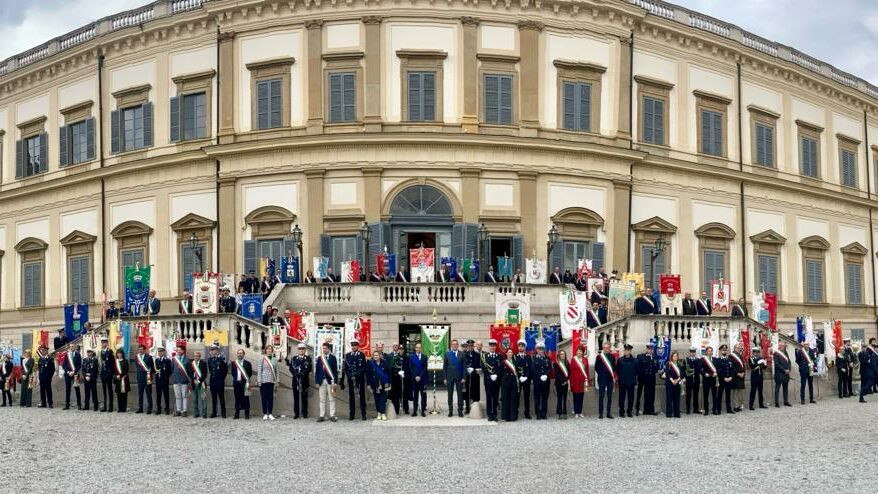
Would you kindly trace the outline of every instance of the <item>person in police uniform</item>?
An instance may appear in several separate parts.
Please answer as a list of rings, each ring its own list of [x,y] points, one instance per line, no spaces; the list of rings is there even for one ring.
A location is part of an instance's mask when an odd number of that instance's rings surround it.
[[[755,399],[758,395],[759,408],[767,408],[764,403],[763,392],[763,374],[768,364],[761,354],[761,348],[757,346],[752,348],[750,357],[748,360],[748,366],[751,372],[750,379],[749,410],[754,410]]]
[[[836,361],[838,377],[838,387],[839,397],[847,398],[853,395],[852,389],[853,367],[855,356],[851,348],[851,339],[846,337],[843,341],[843,347],[839,351]],[[842,361],[845,367],[843,372],[841,372],[839,361]]]
[[[659,370],[659,366],[658,361],[654,354],[654,345],[651,343],[647,343],[645,353],[638,355],[637,360],[637,387],[635,409],[638,416],[641,412],[641,396],[643,396],[643,406],[642,411],[644,415],[658,415],[655,411],[655,401],[656,375]]]
[[[306,345],[300,342],[297,346],[297,354],[287,359],[288,366],[292,377],[293,411],[293,419],[301,418],[308,419],[308,393],[310,382],[310,375],[312,371],[312,358],[306,355]]]
[[[809,395],[809,403],[815,403],[813,389],[813,374],[815,373],[816,357],[817,359],[816,351],[810,348],[810,344],[806,339],[802,344],[801,348],[797,349],[796,354],[796,363],[798,367],[800,378],[800,394],[801,404],[805,405],[805,388],[807,384]]]
[[[38,355],[38,375],[40,386],[40,403],[39,408],[53,408],[52,384],[51,383],[55,370],[55,364],[53,359],[49,356],[47,347],[44,345],[39,348]]]
[[[215,344],[210,346],[210,353],[207,366],[210,374],[209,379],[209,385],[211,396],[211,413],[210,418],[216,418],[218,405],[222,419],[226,417],[225,388],[226,378],[228,374],[228,365],[225,358],[220,354],[218,345]]]
[[[75,343],[71,343],[61,365],[64,377],[65,387],[65,405],[63,410],[70,410],[71,387],[75,391],[77,406],[77,410],[82,410],[81,392],[79,384],[82,362],[82,358],[78,350],[78,345]]]
[[[536,352],[531,361],[531,378],[534,388],[534,399],[536,420],[547,420],[547,412],[549,389],[549,376],[552,369],[552,363],[545,352],[545,344],[539,341],[536,345]]]
[[[632,413],[634,402],[635,387],[637,382],[637,373],[638,363],[636,358],[632,354],[633,345],[625,343],[623,350],[623,355],[618,358],[616,364],[616,370],[618,375],[619,393],[619,414],[620,418],[629,417],[633,417]]]
[[[517,343],[518,352],[513,358],[513,362],[516,368],[519,381],[519,400],[523,397],[524,407],[524,417],[531,420],[530,407],[531,383],[531,357],[526,354],[526,341],[520,338]]]
[[[222,295],[219,301],[219,312],[224,313],[235,313],[237,308],[237,303],[235,297],[231,296],[230,291],[230,287],[226,284],[222,289]]]
[[[699,402],[699,394],[701,383],[701,376],[700,359],[697,355],[697,348],[691,347],[688,355],[686,359],[683,363],[685,380],[685,389],[686,411],[687,415],[694,413],[701,413]]]
[[[725,400],[726,408],[726,413],[731,414],[735,413],[732,403],[731,392],[735,385],[735,368],[733,363],[728,354],[728,347],[725,343],[719,346],[720,356],[714,362],[717,369],[717,373],[719,386],[719,395],[714,404],[714,413],[718,415],[721,411],[723,398]]]
[[[786,344],[783,342],[779,342],[778,347],[773,354],[774,367],[773,372],[775,386],[774,391],[774,399],[775,407],[780,407],[780,394],[781,387],[783,391],[783,402],[784,406],[791,406],[788,400],[788,386],[790,378],[791,364],[790,360],[786,353]]]
[[[484,377],[484,381],[486,396],[486,414],[489,421],[497,422],[500,385],[499,378],[501,372],[502,356],[497,351],[497,341],[494,339],[489,339],[489,351],[482,356],[481,367]]]
[[[405,346],[402,344],[394,345],[396,351],[389,356],[388,360],[391,373],[391,388],[389,396],[397,416],[401,408],[405,414],[409,414],[409,405],[411,390],[411,374],[408,360],[405,353]]]
[[[365,378],[366,362],[365,354],[359,350],[359,340],[353,339],[350,344],[352,350],[346,354],[344,358],[344,367],[342,372],[341,385],[343,390],[347,382],[348,387],[349,401],[349,420],[355,420],[356,408],[355,393],[359,393],[359,403],[362,420],[366,420]]]
[[[98,411],[97,383],[99,372],[99,363],[95,355],[94,349],[88,349],[86,358],[82,360],[82,377],[84,384],[85,397],[83,410],[90,410],[90,401],[94,402],[94,411]]]
[[[108,301],[109,307],[107,308],[105,320],[109,321],[119,319],[120,315],[119,309],[116,306],[116,299],[111,299]],[[115,359],[115,355],[113,358]]]
[[[481,397],[481,385],[479,374],[481,370],[482,350],[482,342],[470,339],[466,342],[469,349],[467,355],[467,401],[465,413],[469,415],[472,402],[479,402]]]
[[[706,417],[712,410],[715,415],[719,414],[718,410],[719,408],[716,403],[718,398],[717,387],[717,370],[713,353],[713,348],[708,346],[701,358],[700,367],[702,375],[703,413]],[[709,406],[712,402],[713,407]]]
[[[100,373],[103,404],[101,408],[101,412],[113,412],[113,399],[115,391],[114,384],[114,374],[115,356],[113,351],[108,347],[108,338],[104,336],[100,338],[101,342],[101,348],[99,356],[100,362]]]
[[[157,349],[158,355],[153,360],[152,365],[155,370],[155,415],[162,415],[162,399],[165,403],[165,415],[171,415],[171,376],[174,372],[174,367],[167,355],[164,348],[160,347]]]

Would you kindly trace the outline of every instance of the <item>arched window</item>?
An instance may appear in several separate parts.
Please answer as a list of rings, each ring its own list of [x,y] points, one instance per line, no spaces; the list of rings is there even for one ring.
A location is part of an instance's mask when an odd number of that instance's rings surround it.
[[[390,212],[393,219],[408,218],[413,218],[427,216],[451,216],[453,212],[452,206],[445,194],[435,187],[428,185],[416,185],[407,188],[402,191],[396,196],[391,204]]]

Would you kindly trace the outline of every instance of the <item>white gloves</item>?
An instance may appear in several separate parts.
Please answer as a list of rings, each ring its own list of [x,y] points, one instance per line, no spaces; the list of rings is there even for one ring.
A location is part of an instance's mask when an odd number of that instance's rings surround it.
[[[547,381],[548,377],[545,375],[541,375],[540,378],[540,380],[544,382]]]
[[[760,365],[766,365],[766,361],[764,359],[760,359],[757,363]]]
[[[468,374],[470,374],[475,370],[471,367],[469,367],[466,369]]]
[[[400,377],[404,377],[405,374],[404,371],[399,371],[398,374]]]
[[[520,376],[519,381],[522,383],[526,382],[527,378],[525,377],[521,377]]]
[[[497,375],[491,375],[490,377],[491,381],[496,381],[497,377]]]

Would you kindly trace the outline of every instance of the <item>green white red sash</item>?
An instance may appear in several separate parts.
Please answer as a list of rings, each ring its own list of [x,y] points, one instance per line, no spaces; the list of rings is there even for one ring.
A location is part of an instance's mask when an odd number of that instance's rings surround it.
[[[75,367],[72,355],[72,352],[67,352],[66,356],[69,364],[70,370],[69,368],[70,372],[74,372],[75,371]]]
[[[809,367],[812,365],[812,361],[810,357],[810,356],[806,350],[802,348],[800,350],[805,358]]]
[[[669,361],[669,368],[673,369],[675,375],[674,379],[678,379],[682,376],[679,369],[675,363],[671,361]]]
[[[559,368],[564,375],[565,379],[569,379],[569,372],[567,368],[567,363],[562,360],[558,360],[557,363]]]
[[[505,358],[504,363],[508,369],[509,368],[513,374],[517,377],[517,371],[514,365],[510,360],[511,359],[506,359]]]
[[[700,299],[698,299],[697,302],[699,304],[704,308],[702,309],[706,312],[709,312],[709,307],[707,303]]]
[[[271,372],[272,376],[272,382],[276,382],[276,377],[275,370],[273,364],[267,355],[263,355],[263,364],[268,366]]]
[[[589,380],[588,372],[586,370],[581,358],[577,357],[574,356],[573,360],[574,360],[580,369],[585,378],[584,382],[586,386],[588,386]]]
[[[115,365],[116,374],[120,377],[120,392],[124,393],[128,391],[126,386],[125,381],[122,377],[123,373],[121,366],[122,359],[114,359]]]
[[[194,359],[191,363],[192,369],[198,380],[203,382],[203,377],[198,365],[200,361],[196,361]]]
[[[776,350],[775,349],[774,354],[780,356],[784,361],[789,362],[789,360],[785,353],[778,351],[780,350]]]
[[[150,372],[145,363],[144,359],[145,355],[138,354],[137,359],[139,365],[142,369],[142,370],[148,374]]]
[[[242,363],[236,360],[234,363],[240,374],[241,380],[245,382],[248,382],[250,377],[246,372],[243,367]]]
[[[648,297],[644,295],[645,296],[641,296],[642,299],[649,303],[650,306],[654,308],[655,307],[655,303]]]
[[[740,364],[741,369],[744,369],[745,367],[743,362],[735,353],[731,353],[730,355],[732,359],[734,359],[739,366]]]
[[[187,379],[188,381],[188,373],[182,361],[180,356],[176,356],[174,359],[179,369],[182,373]]]
[[[704,356],[703,358],[702,356],[702,361],[708,366],[712,375],[715,376],[717,375],[717,371],[710,357]]]
[[[323,368],[325,373],[329,376],[333,384],[337,381],[329,366],[326,358],[321,354],[318,358]]]
[[[611,375],[612,376],[614,372],[613,366],[612,365],[605,352],[601,352],[599,355],[602,361]]]

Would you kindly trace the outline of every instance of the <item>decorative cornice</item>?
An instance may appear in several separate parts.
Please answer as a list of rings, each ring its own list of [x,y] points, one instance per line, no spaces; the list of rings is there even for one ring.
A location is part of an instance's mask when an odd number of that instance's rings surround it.
[[[802,249],[803,248],[822,250],[827,250],[832,246],[827,240],[820,236],[816,235],[813,235],[800,240],[799,245]]]
[[[220,32],[218,36],[218,41],[223,42],[233,41],[234,40],[236,36],[236,32],[232,31],[227,31],[223,32]]]
[[[321,58],[325,61],[358,60],[364,58],[364,51],[345,51],[347,52],[324,53]]]
[[[117,99],[132,95],[150,91],[152,86],[148,83],[143,85],[134,86],[122,89],[110,94]]]
[[[714,101],[720,103],[724,105],[729,105],[733,100],[725,96],[709,92],[696,89],[692,94],[698,98]]]
[[[518,22],[518,28],[521,30],[529,30],[542,31],[546,26],[541,22],[533,20],[522,20]]]
[[[512,55],[495,53],[487,53],[483,52],[476,55],[477,59],[483,62],[515,63],[517,63],[520,61],[520,57],[516,55]]]
[[[638,84],[651,86],[670,91],[675,87],[673,83],[657,79],[642,75],[635,75],[633,79],[639,83]]]
[[[781,115],[775,112],[765,108],[753,104],[747,105],[747,109],[751,112],[757,113],[774,119],[779,119]]]
[[[805,127],[805,128],[809,129],[818,133],[822,133],[824,130],[824,128],[816,124],[811,123],[800,119],[796,119],[795,122],[797,126]]]
[[[74,230],[59,241],[62,246],[69,246],[83,244],[94,243],[98,237],[78,230]]]
[[[66,115],[88,109],[92,107],[94,103],[93,100],[89,99],[69,106],[64,108],[58,111],[63,115],[67,116]]]
[[[373,15],[368,15],[370,16],[365,16],[361,18],[362,23],[366,25],[378,25],[382,23],[384,19],[384,17]]]
[[[20,130],[28,127],[45,124],[47,117],[45,116],[39,116],[24,122],[18,124],[17,126]]]
[[[197,81],[205,79],[213,78],[216,74],[216,70],[212,69],[203,71],[176,76],[171,79],[175,84],[179,84],[189,82]]]
[[[48,248],[48,243],[41,239],[33,237],[28,237],[23,239],[15,245],[15,249],[18,253],[45,250]]]
[[[858,242],[855,241],[841,248],[840,251],[844,254],[852,255],[857,256],[864,256],[868,253],[868,249]]]
[[[557,59],[552,62],[556,68],[573,71],[578,71],[598,73],[605,73],[607,69],[606,67],[596,64],[588,62],[582,62],[569,60]]]
[[[321,19],[310,19],[303,22],[306,29],[319,29],[321,28],[323,24],[323,20]]]
[[[245,66],[249,71],[253,71],[268,68],[272,68],[286,66],[292,66],[295,62],[295,57],[280,57],[277,58],[262,60],[245,64]]]
[[[861,142],[861,141],[853,137],[840,133],[836,133],[836,138],[842,141],[845,141],[858,147]]]
[[[444,50],[432,50],[410,49],[401,49],[396,51],[396,57],[410,59],[446,59],[448,55]]]
[[[462,26],[471,26],[476,27],[480,24],[481,20],[480,18],[471,16],[462,16],[460,19]]]

